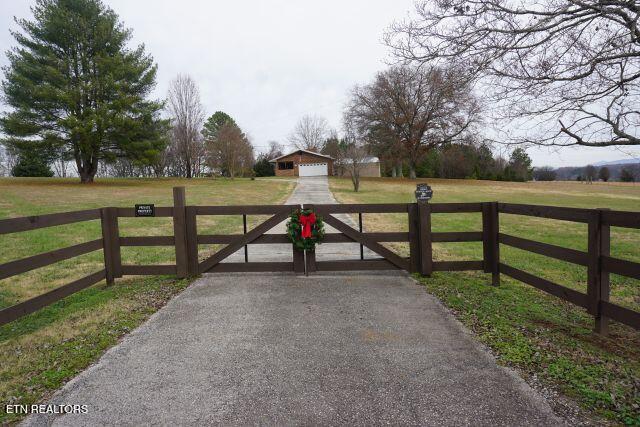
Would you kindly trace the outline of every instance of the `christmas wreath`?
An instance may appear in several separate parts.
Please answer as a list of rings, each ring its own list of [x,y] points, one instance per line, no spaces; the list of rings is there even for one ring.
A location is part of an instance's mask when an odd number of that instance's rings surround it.
[[[297,209],[291,213],[290,219],[287,223],[287,234],[295,247],[301,250],[313,251],[316,244],[320,243],[324,236],[324,224],[320,216],[315,214],[311,209]]]

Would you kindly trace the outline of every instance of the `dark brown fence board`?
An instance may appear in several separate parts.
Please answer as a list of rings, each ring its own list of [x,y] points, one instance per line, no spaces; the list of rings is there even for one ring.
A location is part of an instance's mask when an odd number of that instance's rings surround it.
[[[173,215],[174,241],[175,248],[176,272],[178,278],[183,278],[187,277],[188,273],[186,242],[186,194],[185,187],[173,187],[173,203],[174,203],[172,211]]]
[[[185,210],[186,243],[187,257],[187,271],[189,276],[194,276],[198,274],[199,263],[198,246],[197,216],[196,215],[197,208],[194,206],[187,206]]]
[[[372,260],[370,259],[360,260],[325,261],[315,261],[317,271],[348,271],[352,270],[356,271],[377,270],[396,270],[399,268],[392,263],[384,259],[376,259]]]
[[[235,241],[244,234],[232,234],[228,235],[198,235],[198,244],[229,244]],[[251,242],[251,244],[286,244],[291,242],[286,234],[263,234],[263,235]]]
[[[195,206],[196,211],[196,215],[244,215],[242,214],[251,215],[271,215],[285,211],[290,212],[292,207],[297,207],[297,205],[235,205],[233,206]]]
[[[360,211],[360,213],[358,213],[358,230],[361,234],[362,233],[364,232],[363,223],[363,215]],[[360,244],[359,246],[360,254],[360,259],[363,260],[364,258],[364,245]]]
[[[418,224],[419,246],[420,258],[419,271],[422,275],[429,276],[432,274],[433,268],[433,249],[432,247],[433,235],[431,227],[431,205],[424,203],[417,203],[418,213]]]
[[[100,219],[100,209],[85,210],[33,216],[5,219],[0,220],[0,234],[4,234],[27,231],[42,228],[63,225],[80,222]]]
[[[407,213],[407,204],[315,204],[314,207],[317,212],[323,214],[362,213]]]
[[[487,237],[491,240],[490,249],[491,253],[489,260],[491,267],[492,280],[491,284],[494,286],[499,286],[501,277],[499,268],[500,258],[500,249],[499,238],[500,226],[498,202],[491,202],[490,207],[490,218],[487,224],[491,227]]]
[[[408,241],[408,232],[381,232],[379,233],[364,233],[364,235],[378,242],[404,242]],[[243,234],[231,234],[227,235],[198,235],[198,244],[228,244],[239,238]],[[250,243],[252,244],[285,244],[291,242],[286,234],[264,234]],[[322,243],[352,243],[355,241],[342,233],[326,233]]]
[[[175,265],[123,265],[122,267],[123,275],[176,275],[177,270]]]
[[[115,237],[112,229],[116,218],[114,217],[115,213],[114,208],[101,208],[101,226],[103,245],[103,256],[105,271],[105,278],[108,285],[113,285],[115,280],[114,263],[114,252],[113,247],[114,243],[114,239],[120,239],[116,234]]]
[[[500,213],[539,217],[560,220],[587,223],[590,216],[590,210],[586,209],[561,207],[537,205],[516,204],[506,203],[498,203],[498,208]]]
[[[610,273],[616,274],[640,280],[640,263],[625,260],[608,256],[602,256],[601,259],[602,264],[602,268]]]
[[[317,266],[316,255],[315,251],[308,251],[310,252],[305,252],[305,270],[307,274],[312,273],[317,271]]]
[[[292,243],[291,246],[292,250],[293,268],[294,272],[298,274],[305,274],[305,255],[304,251],[298,250]]]
[[[419,224],[418,208],[417,204],[408,204],[408,218],[409,240],[409,248],[410,252],[409,261],[410,268],[409,272],[413,273],[417,273],[421,271],[421,260]]]
[[[471,261],[433,261],[433,271],[468,271],[483,270],[483,261],[478,261],[475,260]]]
[[[102,239],[97,239],[91,241],[55,250],[2,264],[0,264],[0,279],[2,279],[26,272],[85,254],[101,249],[103,243]]]
[[[207,270],[207,272],[285,272],[294,272],[294,262],[223,262],[223,263],[219,263]]]
[[[471,242],[478,241],[478,242],[483,240],[483,232],[432,232],[431,235],[432,242]]]
[[[628,228],[636,228],[640,229],[640,212],[615,211],[607,210],[602,212],[602,223],[611,226],[625,227]]]
[[[97,283],[105,278],[105,269],[82,278],[38,296],[4,309],[0,310],[0,326],[26,315],[34,312],[63,298],[88,287]]]
[[[493,240],[491,222],[491,204],[486,202],[482,204],[482,225],[483,233],[482,231],[483,253],[483,268],[485,273],[490,273],[494,261],[492,249]]]
[[[597,317],[599,313],[601,266],[600,260],[601,256],[600,250],[601,248],[601,238],[600,215],[598,211],[594,210],[590,212],[590,218],[588,224],[588,253],[587,276],[587,292],[589,305],[587,309],[589,313]]]
[[[161,207],[155,206],[155,217],[173,217],[173,207]],[[117,217],[135,217],[135,207],[129,207],[125,208],[121,207],[117,207]]]
[[[610,273],[604,269],[602,265],[602,256],[610,256],[611,244],[610,226],[603,221],[604,215],[608,209],[599,209],[600,213],[600,226],[601,230],[600,234],[600,288],[598,298],[598,302],[599,306],[598,313],[595,317],[595,331],[603,335],[607,335],[609,331],[609,318],[602,313],[602,302],[608,302],[610,298]]]
[[[118,278],[123,276],[122,269],[122,261],[121,248],[119,238],[120,234],[119,229],[119,222],[117,214],[117,208],[113,207],[108,209],[110,210],[110,217],[111,221],[110,230],[110,236],[111,248],[113,264],[113,275]]]
[[[588,308],[588,297],[587,295],[528,273],[505,264],[500,263],[500,272],[510,277],[535,287],[543,291],[584,308]]]
[[[120,246],[132,246],[136,247],[143,246],[174,246],[174,236],[130,236],[126,237],[120,237]]]
[[[430,203],[431,213],[458,213],[477,212],[481,212],[482,208],[482,203]]]
[[[620,322],[639,330],[640,330],[640,313],[632,310],[607,301],[600,301],[600,307],[602,315]]]
[[[584,266],[588,266],[588,253],[582,251],[561,247],[556,245],[539,242],[502,233],[499,233],[499,242],[506,245],[519,249],[535,253],[568,262]]]

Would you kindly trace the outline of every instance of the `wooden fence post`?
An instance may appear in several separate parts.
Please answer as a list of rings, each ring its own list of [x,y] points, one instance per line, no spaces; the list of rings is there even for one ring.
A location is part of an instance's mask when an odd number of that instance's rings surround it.
[[[311,272],[317,272],[316,259],[316,255],[315,251],[301,251],[293,247],[294,255],[294,270],[298,273],[303,273],[303,272],[307,275]],[[302,255],[303,265],[301,266],[296,266],[296,257],[301,255],[296,255],[296,251],[297,252]],[[300,207],[306,209],[314,209],[314,206],[311,204],[305,204]]]
[[[197,210],[196,206],[186,206],[185,211],[185,222],[186,244],[186,254],[187,276],[195,276],[199,274],[198,236],[197,225]]]
[[[482,206],[483,240],[483,264],[484,272],[493,274],[491,284],[496,287],[500,284],[499,261],[499,215],[497,202],[483,202]]]
[[[359,232],[362,233],[363,231],[363,215],[360,211],[358,214],[358,220]],[[364,260],[364,246],[361,242],[360,247],[360,260]]]
[[[184,278],[188,276],[187,255],[186,228],[186,196],[185,187],[173,187],[173,219],[176,271],[178,278]]]
[[[610,294],[610,276],[609,272],[602,269],[602,256],[610,256],[610,226],[602,222],[602,211],[610,210],[605,208],[601,208],[596,211],[598,211],[599,243],[598,268],[597,272],[599,275],[597,295],[597,311],[595,315],[595,332],[602,335],[607,335],[609,331],[609,318],[602,315],[601,301],[609,302]]]
[[[292,249],[293,269],[296,274],[304,274],[306,270],[306,266],[305,251],[298,250],[293,243],[291,245]],[[291,208],[292,215],[298,207]],[[301,204],[300,208],[303,206]]]
[[[407,205],[408,214],[409,242],[410,257],[409,259],[410,271],[408,272],[414,273],[418,272],[423,273],[420,269],[420,261],[421,257],[420,248],[420,236],[418,210],[417,203],[412,203]]]
[[[101,216],[101,223],[103,242],[103,251],[105,270],[106,281],[108,285],[113,284],[115,278],[122,277],[121,252],[119,238],[119,232],[117,212],[117,208],[112,207],[100,208]]]
[[[421,274],[428,277],[432,274],[433,266],[431,218],[431,206],[426,202],[417,202],[418,216],[419,246],[420,257],[419,270]]]
[[[588,246],[587,283],[587,289],[588,303],[587,310],[595,319],[596,329],[600,312],[601,286],[602,278],[600,265],[601,261],[602,238],[601,217],[600,211],[596,210],[591,210],[588,222]]]

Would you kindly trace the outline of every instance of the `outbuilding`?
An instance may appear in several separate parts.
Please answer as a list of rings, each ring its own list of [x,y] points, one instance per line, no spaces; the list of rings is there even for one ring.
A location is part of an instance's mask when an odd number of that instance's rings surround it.
[[[269,162],[274,164],[275,176],[329,176],[333,175],[334,158],[330,156],[306,150],[300,149],[288,154],[270,160]]]
[[[381,177],[380,162],[377,157],[369,156],[361,159],[359,167],[359,175],[362,177]],[[348,168],[343,165],[340,161],[337,161],[335,168],[335,175],[345,177],[349,176]],[[349,163],[349,160],[345,160],[344,163]]]

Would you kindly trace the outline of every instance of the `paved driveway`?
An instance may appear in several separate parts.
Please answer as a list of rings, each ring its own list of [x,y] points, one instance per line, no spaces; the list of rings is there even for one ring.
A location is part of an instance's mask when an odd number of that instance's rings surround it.
[[[521,380],[498,366],[425,289],[403,274],[389,273],[311,276],[239,274],[209,275],[200,279],[109,352],[96,365],[80,375],[52,399],[53,404],[88,404],[87,415],[30,417],[28,425],[251,425],[488,425],[559,425],[548,406]]]

